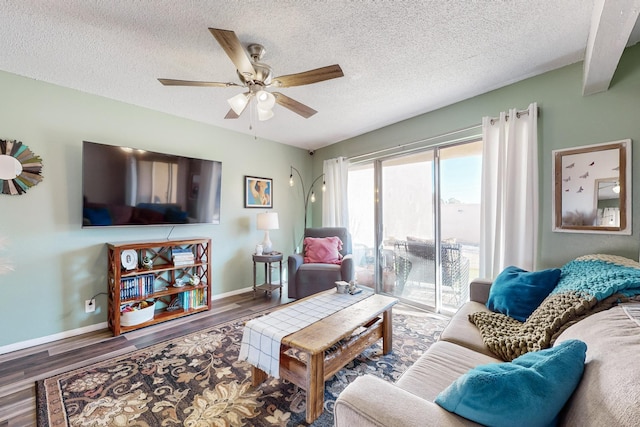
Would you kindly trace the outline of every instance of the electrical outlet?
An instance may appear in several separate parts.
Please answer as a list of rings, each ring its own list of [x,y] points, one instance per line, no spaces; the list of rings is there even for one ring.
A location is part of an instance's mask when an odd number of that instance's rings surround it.
[[[85,300],[85,313],[95,312],[95,299],[90,299],[92,300]]]

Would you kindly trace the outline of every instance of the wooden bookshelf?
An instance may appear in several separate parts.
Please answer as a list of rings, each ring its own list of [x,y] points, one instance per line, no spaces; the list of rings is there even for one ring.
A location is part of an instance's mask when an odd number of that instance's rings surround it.
[[[108,324],[114,336],[151,325],[211,309],[211,238],[186,238],[168,240],[107,243],[108,253]],[[153,317],[143,322],[127,326],[121,325],[121,311],[128,305],[136,305],[144,301],[154,301]],[[174,265],[173,256],[174,249],[185,257],[184,253],[193,254],[193,263],[189,265]],[[197,277],[198,284],[189,284],[179,287],[174,286],[192,277]],[[148,257],[152,264],[151,268],[143,268],[142,263],[143,257]],[[135,252],[133,259],[137,259],[134,266],[127,256]]]

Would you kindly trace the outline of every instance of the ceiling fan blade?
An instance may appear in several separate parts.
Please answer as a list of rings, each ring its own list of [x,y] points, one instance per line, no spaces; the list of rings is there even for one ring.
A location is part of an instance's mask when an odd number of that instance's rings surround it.
[[[217,82],[191,81],[183,80],[169,79],[159,78],[158,81],[166,86],[188,86],[211,87],[219,87],[242,86],[235,83],[227,82],[228,83]]]
[[[236,114],[233,109],[230,109],[224,118],[225,119],[235,119],[239,118],[239,115]]]
[[[274,92],[275,99],[278,104],[300,115],[305,118],[309,118],[310,117],[317,113],[317,111],[301,103],[278,92]]]
[[[338,64],[328,66],[300,73],[280,76],[273,78],[272,86],[283,87],[288,87],[305,85],[327,80],[342,77],[344,76],[342,69]]]
[[[234,32],[229,30],[209,28],[209,30],[235,65],[238,71],[249,79],[253,79],[257,74],[248,55]]]

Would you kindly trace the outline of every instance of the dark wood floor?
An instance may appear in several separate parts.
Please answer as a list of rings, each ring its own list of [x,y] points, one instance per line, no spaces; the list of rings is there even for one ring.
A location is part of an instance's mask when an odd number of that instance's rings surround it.
[[[287,298],[286,294],[281,298],[277,291],[270,296],[260,293],[255,296],[250,292],[213,301],[213,310],[134,331],[115,337],[106,329],[6,354],[0,355],[0,427],[36,426],[35,381],[155,344],[163,341],[291,301]]]

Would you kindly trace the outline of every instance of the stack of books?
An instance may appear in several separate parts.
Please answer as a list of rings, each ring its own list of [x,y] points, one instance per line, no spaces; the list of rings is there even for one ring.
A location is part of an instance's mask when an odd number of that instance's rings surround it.
[[[131,299],[150,294],[154,292],[154,284],[155,278],[154,274],[146,274],[133,277],[122,278],[120,282],[120,296],[121,300]]]
[[[197,289],[187,292],[183,292],[177,296],[184,311],[185,310],[196,309],[207,305],[207,301],[206,297],[207,293],[206,289]]]
[[[191,249],[185,248],[172,248],[172,258],[174,266],[185,266],[194,265],[195,261],[194,255]]]

